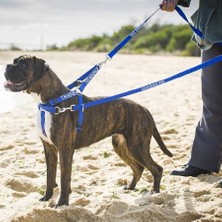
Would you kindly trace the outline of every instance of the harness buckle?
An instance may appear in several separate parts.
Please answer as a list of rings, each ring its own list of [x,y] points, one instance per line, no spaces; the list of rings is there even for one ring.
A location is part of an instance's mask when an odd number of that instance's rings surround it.
[[[56,108],[56,112],[54,114],[58,115],[59,114],[67,111],[68,110],[72,111],[72,106],[68,107],[61,107],[61,108],[57,106],[58,107],[54,107]]]
[[[101,69],[102,64],[103,65],[108,61],[112,60],[112,58],[107,54],[106,53],[105,59],[99,63],[98,64],[98,65]]]
[[[81,112],[83,113],[85,109],[85,108],[84,104],[81,104]]]
[[[61,108],[57,106],[55,107],[56,111],[54,114],[57,115],[61,113]]]
[[[84,104],[81,104],[79,107],[79,108],[76,108],[76,105],[72,105],[69,107],[69,109],[72,112],[80,110],[83,113],[85,109],[85,105]],[[78,106],[77,106],[78,107]],[[68,109],[68,108],[67,109]]]
[[[75,105],[70,105],[69,109],[71,112],[76,111],[74,109]]]

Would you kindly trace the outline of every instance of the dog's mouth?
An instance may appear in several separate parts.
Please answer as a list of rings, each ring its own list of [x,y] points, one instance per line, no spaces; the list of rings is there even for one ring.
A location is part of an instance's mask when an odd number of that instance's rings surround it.
[[[19,92],[25,90],[27,88],[27,84],[26,81],[16,82],[12,82],[11,80],[7,80],[4,84],[4,88],[9,91],[15,92]]]

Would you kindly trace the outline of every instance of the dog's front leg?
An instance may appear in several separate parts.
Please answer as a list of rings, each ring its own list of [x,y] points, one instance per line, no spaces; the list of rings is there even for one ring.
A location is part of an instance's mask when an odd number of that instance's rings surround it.
[[[56,207],[56,208],[63,205],[69,205],[69,195],[71,192],[71,177],[72,167],[73,155],[74,151],[73,147],[66,147],[66,148],[59,151],[60,162],[61,174],[61,191],[60,198]]]
[[[45,155],[47,168],[47,188],[44,197],[39,200],[42,201],[46,201],[50,199],[53,195],[53,191],[56,186],[57,186],[56,181],[56,176],[58,157],[58,152],[54,145],[51,145],[42,140],[42,141],[44,148]]]

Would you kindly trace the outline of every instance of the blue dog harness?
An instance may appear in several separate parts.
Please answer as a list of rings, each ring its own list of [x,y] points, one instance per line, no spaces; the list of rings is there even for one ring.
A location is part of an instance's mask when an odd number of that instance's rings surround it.
[[[45,112],[48,112],[52,114],[59,114],[64,112],[68,110],[71,111],[78,111],[78,120],[77,131],[80,132],[83,123],[84,115],[84,109],[101,104],[113,101],[123,97],[147,90],[158,86],[174,80],[197,71],[206,67],[222,61],[222,55],[218,56],[203,63],[181,72],[164,79],[145,85],[141,87],[108,97],[84,103],[83,104],[82,93],[85,88],[105,63],[113,58],[115,54],[127,44],[139,31],[147,22],[160,8],[158,8],[155,12],[146,19],[141,25],[136,28],[111,51],[107,54],[105,60],[97,64],[85,73],[74,82],[67,86],[70,90],[70,92],[51,100],[47,104],[41,103],[38,106],[41,113],[41,122],[42,132],[46,137],[45,126]],[[181,17],[186,21],[194,32],[199,36],[203,38],[202,32],[193,26],[188,20],[186,16],[182,10],[176,5],[176,10]],[[69,107],[58,107],[57,104],[76,96],[78,97],[78,104],[74,104]],[[222,43],[217,43],[221,45]]]

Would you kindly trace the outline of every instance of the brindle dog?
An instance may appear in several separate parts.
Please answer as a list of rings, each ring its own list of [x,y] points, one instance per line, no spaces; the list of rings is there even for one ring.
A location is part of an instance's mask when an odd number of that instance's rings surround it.
[[[61,172],[61,194],[57,206],[68,205],[70,191],[72,162],[75,149],[86,147],[107,137],[112,136],[112,143],[115,151],[123,161],[129,165],[133,172],[133,178],[130,184],[125,188],[133,191],[145,168],[149,170],[154,178],[153,191],[159,192],[163,168],[156,163],[151,157],[150,152],[150,145],[151,137],[153,136],[164,153],[171,157],[171,153],[164,144],[157,129],[154,121],[150,113],[147,109],[132,101],[125,99],[118,99],[118,100],[88,108],[84,112],[84,121],[81,132],[77,132],[76,126],[78,119],[78,112],[73,112],[67,111],[58,115],[47,113],[46,118],[46,128],[47,138],[40,129],[39,134],[44,147],[47,169],[47,188],[44,196],[40,201],[48,201],[53,195],[53,191],[56,186],[56,176],[58,157],[59,153]],[[70,91],[61,81],[44,60],[29,56],[22,56],[13,60],[13,64],[6,65],[5,76],[6,78],[5,89],[15,92],[24,91],[36,94],[41,100],[41,102],[46,103],[50,100],[58,97]],[[60,103],[58,107],[69,107],[70,105],[77,104],[77,98],[74,97],[70,99]],[[98,99],[83,95],[83,99],[84,103]]]

